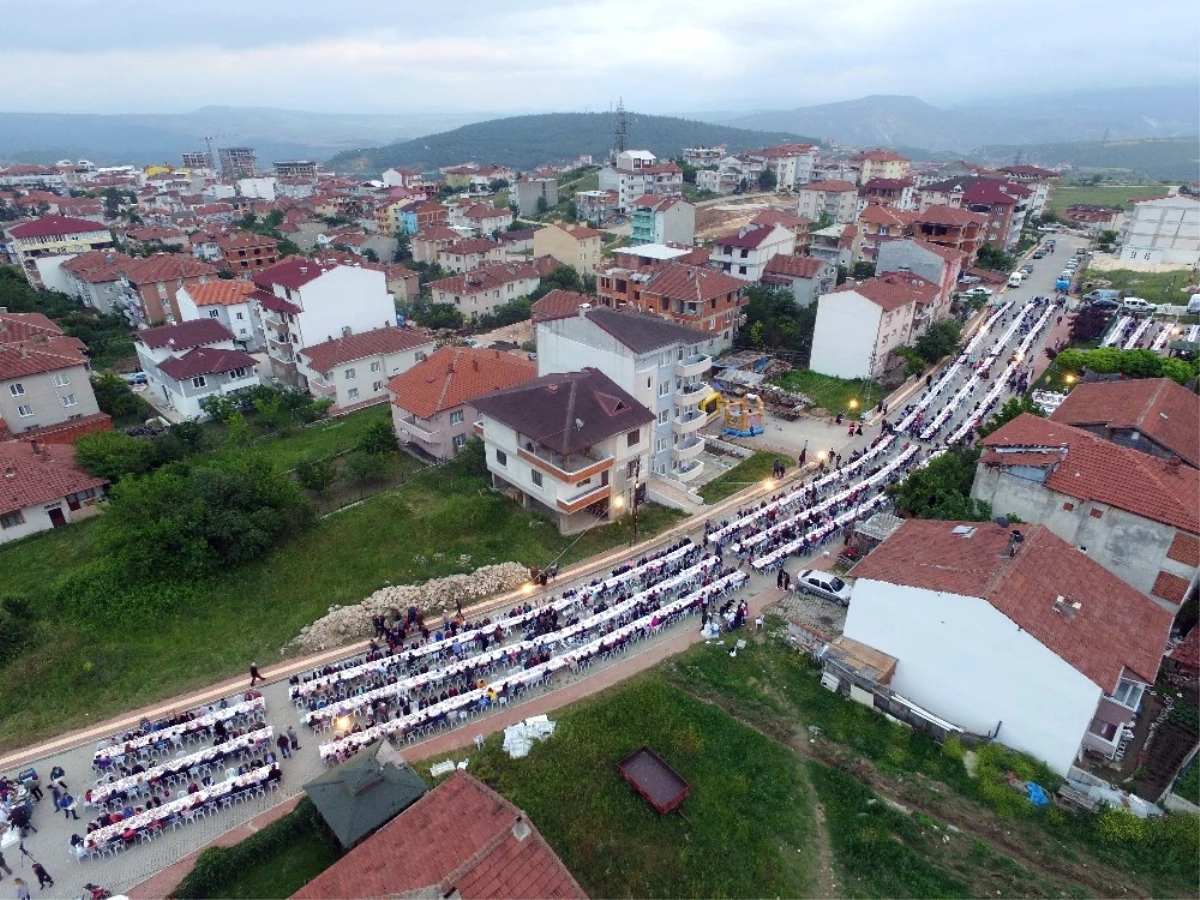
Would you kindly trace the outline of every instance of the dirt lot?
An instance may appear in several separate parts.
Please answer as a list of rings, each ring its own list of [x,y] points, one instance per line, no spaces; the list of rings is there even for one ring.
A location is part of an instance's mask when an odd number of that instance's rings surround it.
[[[699,207],[696,212],[696,232],[695,236],[697,244],[712,240],[716,236],[738,229],[748,223],[760,211],[767,208],[774,208],[784,212],[796,214],[796,202],[794,198],[778,195],[773,199],[757,198],[739,202],[736,197],[708,206]]]

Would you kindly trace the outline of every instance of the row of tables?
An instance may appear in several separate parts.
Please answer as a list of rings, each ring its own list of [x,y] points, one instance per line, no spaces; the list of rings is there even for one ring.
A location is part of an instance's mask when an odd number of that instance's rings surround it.
[[[261,695],[246,701],[242,701],[197,717],[193,719],[127,740],[113,738],[111,744],[96,749],[93,758],[93,768],[101,768],[130,753],[135,753],[144,748],[154,746],[162,742],[173,742],[175,738],[189,737],[195,733],[211,729],[219,722],[225,722],[235,718],[246,716],[265,709],[265,700]]]

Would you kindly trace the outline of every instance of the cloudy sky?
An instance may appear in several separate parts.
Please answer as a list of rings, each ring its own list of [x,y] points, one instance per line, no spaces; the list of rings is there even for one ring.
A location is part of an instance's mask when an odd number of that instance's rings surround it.
[[[207,104],[278,107],[343,112],[597,110],[623,95],[627,108],[650,112],[789,107],[883,93],[909,93],[941,105],[995,95],[1113,86],[1141,86],[1194,81],[1200,71],[1200,14],[1193,0],[983,0],[553,0],[421,2],[410,0],[205,0],[199,3],[98,0],[0,0],[1,66],[6,86],[0,109],[34,112],[182,112]]]

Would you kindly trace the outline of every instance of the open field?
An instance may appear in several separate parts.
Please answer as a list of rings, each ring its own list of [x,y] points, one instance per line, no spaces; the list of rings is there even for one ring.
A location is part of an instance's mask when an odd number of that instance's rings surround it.
[[[698,492],[707,504],[714,504],[757,483],[761,483],[772,474],[775,459],[781,459],[779,454],[756,452],[716,478],[701,486]],[[783,463],[791,463],[790,458],[782,458]]]
[[[1091,204],[1118,208],[1128,208],[1130,198],[1165,195],[1168,187],[1162,184],[1120,185],[1078,185],[1064,184],[1052,188],[1048,206],[1050,210],[1060,214],[1069,206],[1077,204]]]

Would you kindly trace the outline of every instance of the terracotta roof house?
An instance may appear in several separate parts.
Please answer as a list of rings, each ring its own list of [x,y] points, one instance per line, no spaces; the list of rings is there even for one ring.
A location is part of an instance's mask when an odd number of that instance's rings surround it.
[[[1177,457],[1193,468],[1200,468],[1200,398],[1171,379],[1131,379],[1078,384],[1050,417],[1055,421],[1083,429],[1114,443],[1164,459]]]
[[[600,264],[603,232],[591,228],[584,224],[557,222],[535,231],[533,242],[533,252],[539,256],[548,255],[559,261],[562,265],[569,266],[581,274],[594,274]]]
[[[233,393],[259,384],[255,359],[236,347],[233,334],[218,319],[203,318],[174,325],[144,330],[138,333],[136,347],[141,368],[147,375],[149,389],[162,397],[166,404],[188,418],[201,419],[207,418],[201,403],[209,396]]]
[[[830,292],[836,286],[837,268],[830,261],[817,257],[779,254],[771,258],[766,265],[761,281],[765,284],[787,288],[791,291],[797,303],[803,306],[811,304],[819,295]]]
[[[478,418],[473,401],[493,391],[517,385],[537,377],[537,365],[521,356],[500,351],[448,346],[440,349],[405,372],[390,379],[387,385],[394,425],[399,441],[413,445],[437,460],[448,459],[465,445]]]
[[[1040,524],[1002,528],[994,523],[908,520],[850,572],[855,579],[844,635],[898,660],[889,685],[893,698],[948,731],[988,735],[1008,746],[1038,757],[1064,775],[1085,749],[1113,756],[1125,725],[1133,723],[1144,691],[1155,682],[1171,626],[1172,615]]]
[[[548,257],[522,262],[490,263],[451,277],[428,283],[433,302],[453,305],[469,319],[493,312],[496,308],[520,297],[527,297],[538,288],[543,274],[560,264]]]
[[[65,335],[55,323],[41,313],[16,313],[0,312],[0,416],[9,434],[36,434],[65,424],[98,421],[106,424],[109,418],[100,412],[90,381],[90,366],[84,352],[86,347],[79,339]]]
[[[164,323],[175,324],[183,320],[178,303],[178,294],[181,290],[219,279],[217,268],[196,258],[190,254],[170,254],[163,253],[143,258],[131,258],[122,265],[122,273],[124,313],[135,327],[146,327]]]
[[[107,481],[90,475],[76,465],[73,446],[61,444],[47,444],[41,441],[10,440],[0,442],[0,545],[42,531],[63,526],[95,514],[95,502],[102,498]]]
[[[599,300],[597,297],[563,289],[556,288],[550,291],[532,305],[532,320],[535,326],[540,322],[576,315],[581,306],[585,304],[597,305]]]
[[[796,237],[793,231],[781,225],[754,225],[750,224],[714,239],[710,258],[712,264],[720,268],[726,273],[746,282],[760,281],[767,262],[775,255],[790,255],[795,251]]]
[[[341,898],[454,897],[472,900],[586,900],[586,894],[522,811],[465,772],[457,772],[293,895],[300,900],[337,900]]]
[[[598,283],[598,290],[604,304],[615,307],[627,306],[638,311],[653,313],[683,326],[707,332],[712,343],[707,349],[716,353],[731,346],[733,333],[741,323],[741,309],[745,303],[746,282],[712,268],[672,261],[638,270],[615,269],[606,271]]]
[[[581,371],[549,374],[517,386],[491,393],[474,401],[493,486],[518,500],[522,505],[549,516],[564,534],[589,528],[598,519],[612,519],[626,503],[632,503],[638,477],[648,477],[647,451],[652,448],[648,426],[655,421],[655,414],[596,368]],[[624,503],[612,504],[610,499],[619,495]]]
[[[435,340],[423,332],[393,326],[341,337],[303,348],[298,355],[298,370],[307,379],[308,389],[315,397],[333,399],[335,409],[342,410],[388,401],[388,379],[409,370],[434,352]]]
[[[1178,461],[1164,460],[1110,442],[1088,431],[1023,413],[980,441],[984,449],[972,488],[972,497],[990,502],[997,513],[1012,513],[1026,521],[1042,523],[1063,539],[1174,614],[1196,582],[1200,563],[1200,472]]]

